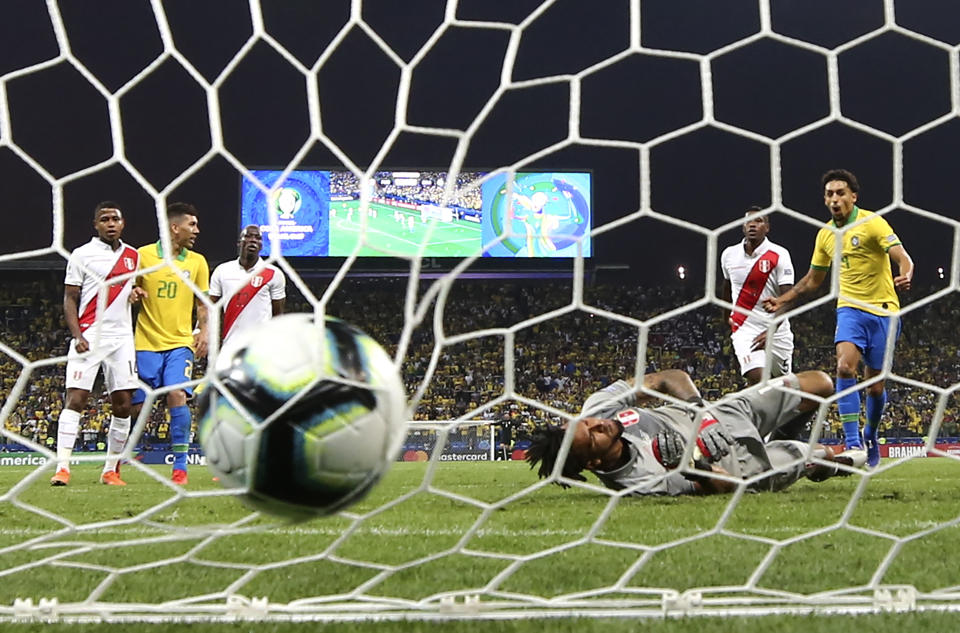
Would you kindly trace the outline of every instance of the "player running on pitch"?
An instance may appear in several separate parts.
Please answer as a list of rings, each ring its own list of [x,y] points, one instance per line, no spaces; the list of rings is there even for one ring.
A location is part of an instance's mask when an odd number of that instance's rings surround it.
[[[735,480],[715,478],[713,474],[728,475],[737,480],[769,474],[750,483],[751,490],[782,490],[804,476],[818,482],[840,473],[831,451],[819,445],[812,455],[826,463],[806,461],[808,443],[781,439],[764,444],[762,439],[780,428],[811,416],[819,403],[781,389],[780,385],[824,398],[834,392],[829,375],[816,370],[779,378],[766,389],[741,394],[701,413],[704,404],[690,376],[681,370],[669,370],[644,375],[643,387],[689,402],[696,406],[666,405],[654,408],[635,408],[652,397],[636,389],[632,380],[616,382],[589,396],[583,406],[562,472],[565,477],[585,481],[582,470],[593,472],[606,487],[617,490],[629,489],[631,495],[670,495],[726,493],[737,489]],[[552,474],[568,425],[544,427],[535,431],[525,457],[531,468],[539,465],[538,474],[542,479]],[[686,441],[696,437],[695,470],[678,468],[685,451]]]
[[[890,226],[884,218],[857,206],[859,184],[854,174],[846,170],[829,170],[822,178],[825,204],[833,218],[818,232],[809,271],[793,288],[780,297],[764,300],[764,307],[770,312],[782,310],[821,285],[833,263],[836,240],[833,228],[843,228],[841,256],[839,260],[839,291],[835,339],[837,364],[836,393],[849,390],[857,384],[857,372],[862,358],[866,367],[864,376],[868,379],[881,375],[889,328],[896,325],[895,337],[899,337],[901,324],[896,316],[900,307],[897,291],[910,290],[914,267],[913,261]],[[874,467],[879,463],[878,428],[886,401],[885,381],[879,380],[866,388],[866,422],[861,443],[860,426],[860,394],[855,390],[839,398],[837,404],[843,427],[846,450],[840,454],[848,456],[858,465]],[[896,263],[899,275],[893,277],[891,259]]]
[[[211,277],[209,298],[214,304],[224,296],[230,297],[223,307],[222,333],[224,342],[237,333],[251,326],[283,313],[285,301],[285,276],[279,268],[263,261],[260,257],[262,246],[262,236],[259,225],[248,225],[241,231],[238,243],[239,258],[223,263],[216,267]]]

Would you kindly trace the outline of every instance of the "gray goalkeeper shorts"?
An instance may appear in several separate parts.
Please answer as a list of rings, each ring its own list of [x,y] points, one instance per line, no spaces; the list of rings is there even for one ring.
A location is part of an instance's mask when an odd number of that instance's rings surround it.
[[[757,390],[740,395],[728,401],[719,404],[713,410],[715,416],[736,429],[742,429],[742,425],[750,425],[756,429],[760,437],[765,437],[778,428],[789,423],[802,414],[798,408],[802,400],[799,395],[781,390],[781,385],[794,389],[799,389],[799,383],[795,375],[791,374],[774,380]]]

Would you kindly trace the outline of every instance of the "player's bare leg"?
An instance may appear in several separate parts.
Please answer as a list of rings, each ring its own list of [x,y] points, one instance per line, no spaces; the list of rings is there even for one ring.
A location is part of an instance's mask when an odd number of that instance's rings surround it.
[[[830,396],[833,392],[833,384],[828,374],[822,371],[816,370],[807,370],[796,374],[800,390],[806,393],[824,398]],[[811,411],[816,409],[820,404],[818,400],[804,398],[798,408],[802,411]]]

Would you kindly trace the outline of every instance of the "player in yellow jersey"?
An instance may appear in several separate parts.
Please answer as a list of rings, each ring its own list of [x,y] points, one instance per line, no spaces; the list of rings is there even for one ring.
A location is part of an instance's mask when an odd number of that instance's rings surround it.
[[[857,372],[862,358],[865,364],[865,377],[869,379],[881,374],[889,329],[894,321],[897,329],[895,337],[900,335],[900,321],[895,316],[900,307],[897,291],[910,290],[914,267],[913,261],[890,226],[884,218],[856,206],[859,189],[857,178],[848,170],[829,170],[822,178],[824,201],[833,218],[818,233],[809,271],[793,288],[777,298],[766,299],[763,307],[774,312],[821,285],[833,262],[836,243],[834,228],[842,228],[837,325],[835,337],[837,364],[836,393],[846,391],[857,385]],[[880,462],[877,433],[886,399],[884,380],[879,380],[866,388],[866,422],[861,443],[859,423],[860,415],[860,397],[858,391],[852,391],[837,400],[845,437],[845,451],[839,455],[852,465],[874,467]],[[898,276],[892,274],[891,259],[897,266]]]
[[[139,379],[154,388],[174,386],[191,380],[194,358],[207,355],[207,308],[184,280],[189,279],[200,291],[206,293],[209,288],[209,267],[203,256],[191,250],[199,233],[197,210],[187,203],[172,203],[166,208],[170,234],[172,267],[165,259],[161,241],[138,248],[141,270],[161,265],[159,269],[141,275],[136,290],[142,303],[136,324],[135,341]],[[191,422],[187,401],[192,395],[192,388],[178,388],[167,393],[166,400],[170,421],[171,448],[174,455],[172,482],[181,485],[187,484],[187,459]],[[139,389],[133,397],[136,416],[145,399],[145,393]],[[199,330],[194,334],[194,309]]]

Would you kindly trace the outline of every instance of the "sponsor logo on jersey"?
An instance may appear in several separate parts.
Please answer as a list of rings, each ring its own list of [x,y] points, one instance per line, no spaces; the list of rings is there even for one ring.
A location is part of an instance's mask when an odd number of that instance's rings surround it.
[[[628,409],[618,413],[617,418],[623,427],[627,427],[637,423],[640,419],[639,412],[632,409]]]

